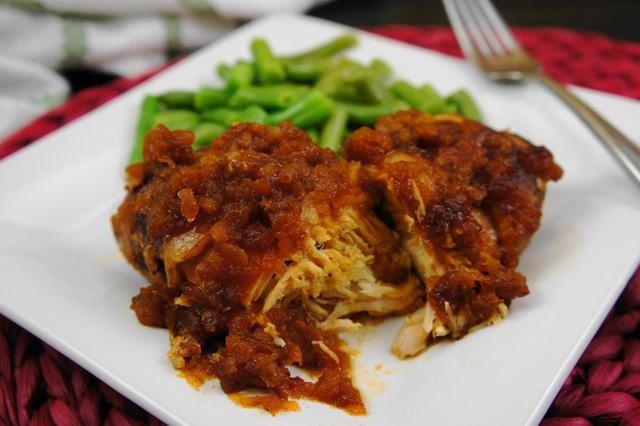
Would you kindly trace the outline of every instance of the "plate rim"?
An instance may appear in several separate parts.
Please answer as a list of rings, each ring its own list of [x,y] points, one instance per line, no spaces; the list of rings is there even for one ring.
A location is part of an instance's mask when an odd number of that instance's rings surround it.
[[[318,18],[294,13],[275,13],[250,22],[227,33],[189,55],[179,62],[166,68],[128,91],[108,101],[100,106],[12,154],[0,161],[0,171],[7,169],[6,165],[29,160],[34,150],[38,150],[51,138],[57,138],[60,132],[73,126],[81,125],[84,120],[92,118],[94,114],[115,103],[124,101],[129,97],[135,97],[158,78],[167,72],[181,66],[188,66],[186,60],[202,53],[217,44],[242,32],[249,32],[253,27],[264,25],[271,21],[280,19],[306,21],[310,20],[317,21],[383,41],[389,44],[400,45],[417,53],[426,52],[431,55],[436,55],[454,63],[465,63],[463,59],[452,57],[433,50],[413,45],[355,28]],[[141,407],[160,419],[169,423],[182,423],[183,421],[166,408],[156,403],[144,394],[133,389],[125,379],[111,373],[74,346],[58,337],[45,326],[32,321],[28,317],[0,304],[0,313],[59,351],[71,360],[104,382]],[[633,267],[628,271],[621,271],[620,276],[611,289],[590,324],[581,334],[577,343],[572,349],[527,420],[527,424],[536,424],[541,420],[557,394],[567,376],[597,332],[604,319],[623,291],[640,262],[640,254],[638,254]],[[588,93],[625,103],[640,104],[632,99],[617,95],[586,88],[571,86],[578,93]]]

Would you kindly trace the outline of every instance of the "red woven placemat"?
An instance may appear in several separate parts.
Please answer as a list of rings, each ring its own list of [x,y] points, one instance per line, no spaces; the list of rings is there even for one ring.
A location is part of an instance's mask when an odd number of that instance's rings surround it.
[[[0,315],[0,425],[119,425],[160,424],[157,420],[127,400],[41,341]],[[640,269],[632,279],[602,327],[564,384],[543,422],[544,426],[606,424],[640,425],[640,342],[638,332],[640,320]],[[599,35],[554,28],[515,29],[516,35],[523,45],[539,59],[547,72],[560,81],[640,99],[640,43],[616,41]],[[135,79],[120,79],[104,87],[88,89],[76,95],[66,103],[44,115],[0,143],[0,159],[12,153],[124,92],[155,74],[151,73]],[[388,26],[370,30],[375,33],[459,57],[460,51],[450,29],[434,27]]]

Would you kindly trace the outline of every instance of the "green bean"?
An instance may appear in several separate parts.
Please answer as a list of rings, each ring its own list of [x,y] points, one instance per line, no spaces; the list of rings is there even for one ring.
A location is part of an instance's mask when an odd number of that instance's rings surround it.
[[[166,107],[171,109],[182,108],[188,108],[190,109],[194,107],[194,93],[189,91],[170,91],[163,94],[159,96],[160,101]]]
[[[393,100],[393,97],[389,91],[384,87],[382,83],[369,76],[367,76],[356,84],[360,99],[364,102],[369,103],[384,103]]]
[[[226,82],[229,80],[231,72],[231,68],[228,64],[222,63],[221,63],[217,66],[216,70],[217,74]]]
[[[347,126],[348,114],[344,108],[337,106],[334,110],[329,118],[325,123],[320,136],[319,145],[324,148],[328,148],[335,152],[336,152],[340,149],[342,142],[342,138]]]
[[[200,122],[200,118],[196,112],[184,109],[175,109],[171,110],[166,110],[158,112],[153,116],[152,121],[153,127],[161,123],[171,130],[182,129],[187,130],[191,130]]]
[[[436,99],[442,99],[442,97],[436,89],[430,84],[423,84],[417,89],[425,99],[429,100]]]
[[[361,101],[361,91],[358,85],[366,76],[364,67],[352,61],[342,60],[336,67],[321,77],[316,83],[315,88],[326,95],[337,99],[356,102]]]
[[[344,59],[339,62],[337,66],[318,80],[315,87],[330,97],[341,100],[360,103],[379,103],[389,101],[393,98],[388,91],[383,85],[381,81],[375,79],[367,68],[360,64],[350,60]]]
[[[245,62],[239,62],[232,67],[231,67],[227,81],[228,84],[232,89],[245,87],[249,86],[253,83],[255,75],[255,70],[253,65],[249,63]]]
[[[481,120],[481,114],[477,106],[467,91],[462,89],[453,93],[447,97],[447,100],[452,101],[456,106],[460,114],[470,119],[477,120],[477,121]]]
[[[273,54],[270,48],[264,39],[257,38],[253,40],[251,44],[251,50],[254,58],[259,80],[263,83],[278,83],[283,82],[286,78],[286,73],[283,64]]]
[[[238,118],[237,122],[251,122],[255,123],[264,124],[266,121],[268,115],[264,109],[259,106],[255,105],[251,105],[241,112],[240,116]]]
[[[143,153],[144,137],[148,130],[152,128],[153,124],[152,125],[153,116],[160,111],[161,104],[159,100],[156,96],[146,95],[143,100],[140,108],[139,117],[137,125],[135,143],[131,153],[129,163],[132,164],[143,161]]]
[[[342,59],[337,65],[318,80],[315,87],[319,90],[326,94],[334,93],[339,87],[359,82],[367,75],[365,69],[362,65],[350,60]]]
[[[416,88],[405,81],[398,81],[391,86],[391,91],[396,97],[405,101],[413,107],[433,114],[443,112],[446,105],[445,101],[440,96],[431,85],[425,85],[419,88]]]
[[[249,122],[264,123],[267,119],[267,114],[260,106],[252,105],[245,109],[235,109],[223,107],[209,110],[202,112],[202,119],[205,121],[221,124],[227,127],[239,122]]]
[[[394,100],[381,104],[368,105],[339,102],[338,105],[344,108],[347,112],[349,116],[349,122],[361,125],[374,125],[378,118],[385,115],[389,115],[403,109],[408,109],[411,105],[401,100]]]
[[[344,58],[340,60],[335,68],[335,70],[339,75],[343,81],[353,83],[359,82],[367,76],[367,69],[362,64],[350,59]]]
[[[315,85],[315,89],[332,98],[340,100],[356,102],[361,101],[359,89],[354,84],[346,83],[340,79],[338,75],[329,73],[321,78]]]
[[[396,97],[405,101],[412,107],[422,109],[421,107],[425,99],[423,93],[405,81],[399,81],[390,86],[391,91]]]
[[[440,109],[439,109],[438,113],[441,114],[461,114],[457,104],[451,101],[452,102],[447,102],[445,101]]]
[[[252,60],[217,65],[216,72],[224,81],[223,87],[202,87],[193,92],[178,90],[144,98],[136,131],[136,141],[129,159],[132,163],[142,161],[144,136],[153,125],[161,123],[172,129],[180,128],[195,131],[193,147],[197,149],[207,145],[225,129],[239,122],[278,124],[286,119],[307,131],[311,139],[320,145],[338,152],[349,132],[362,125],[373,125],[382,116],[392,114],[399,110],[412,107],[431,114],[458,113],[472,119],[480,120],[478,107],[466,91],[459,90],[444,98],[429,84],[417,87],[405,81],[398,81],[390,85],[386,82],[392,77],[392,69],[384,60],[375,59],[366,64],[336,55],[358,42],[354,35],[345,34],[309,50],[290,56],[276,57],[265,39],[255,38],[250,45]]]
[[[332,109],[332,105],[330,99],[324,99],[328,102],[324,104],[318,104],[315,108],[311,108],[305,111],[302,111],[291,118],[291,121],[297,126],[303,128],[308,128],[308,127],[320,124],[330,116]]]
[[[433,100],[426,102],[422,105],[420,109],[425,112],[432,114],[436,114],[447,113],[451,112],[450,105],[443,99],[433,99]]]
[[[358,43],[357,38],[351,34],[345,34],[334,39],[326,43],[304,52],[291,56],[285,58],[285,61],[296,61],[329,57],[334,55]]]
[[[437,91],[432,85],[428,84],[423,84],[418,90],[422,97],[422,105],[418,108],[425,112],[433,114],[443,113],[447,108],[447,102],[440,95]]]
[[[200,111],[226,105],[231,95],[227,89],[208,87],[202,87],[194,94],[194,105],[195,109]]]
[[[304,86],[282,85],[273,85],[269,86],[251,86],[238,89],[229,100],[228,105],[232,107],[244,107],[252,105],[258,105],[265,108],[284,109],[290,106],[297,101],[304,92],[308,91],[308,88]]]
[[[372,103],[380,103],[390,101],[394,98],[389,90],[389,89],[384,86],[384,82],[391,76],[391,70],[390,66],[380,59],[374,59],[366,69],[366,76],[360,84],[362,95]]]
[[[317,60],[309,59],[311,60],[290,61],[284,62],[286,72],[289,79],[302,82],[312,82],[317,80],[337,64],[332,58],[323,58]]]
[[[301,98],[300,100],[286,110],[280,111],[269,116],[267,120],[268,124],[277,124],[285,120],[291,120],[296,126],[304,128],[312,126],[323,121],[331,114],[333,107],[333,102],[320,92],[316,90],[312,90]]]
[[[376,58],[369,64],[368,69],[369,75],[374,79],[378,81],[383,82],[387,80],[392,74],[392,70],[390,66],[384,61]]]
[[[314,81],[318,79],[322,73],[318,66],[314,62],[310,61],[291,61],[284,64],[287,75],[287,77],[293,80],[298,81],[310,82]]]
[[[242,110],[237,109],[233,109],[226,107],[217,108],[206,110],[201,113],[201,117],[204,121],[216,123],[221,124],[227,127],[231,126],[235,122],[237,122],[241,114]]]
[[[317,128],[314,127],[307,130],[307,133],[310,139],[316,143],[320,140],[319,139],[320,134]]]
[[[194,128],[195,139],[192,145],[193,149],[199,149],[204,147],[210,145],[213,140],[218,138],[226,129],[221,125],[214,123],[207,122],[203,122]]]

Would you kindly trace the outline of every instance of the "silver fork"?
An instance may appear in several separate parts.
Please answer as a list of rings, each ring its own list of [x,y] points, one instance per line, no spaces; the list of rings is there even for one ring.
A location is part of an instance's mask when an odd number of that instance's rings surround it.
[[[562,85],[544,74],[540,66],[517,42],[506,24],[489,0],[443,0],[446,11],[461,48],[466,57],[471,60],[490,78],[498,82],[521,82],[528,78],[535,79],[550,89],[576,113],[621,164],[638,185],[640,185],[640,148],[607,120]]]

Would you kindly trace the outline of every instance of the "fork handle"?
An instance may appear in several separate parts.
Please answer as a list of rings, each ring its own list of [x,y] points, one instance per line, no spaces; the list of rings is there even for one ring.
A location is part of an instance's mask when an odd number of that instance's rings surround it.
[[[545,75],[541,73],[535,73],[530,76],[536,79],[550,89],[566,103],[583,121],[605,146],[614,157],[625,169],[638,185],[640,185],[640,148],[613,125],[588,105],[568,90],[561,84]]]

